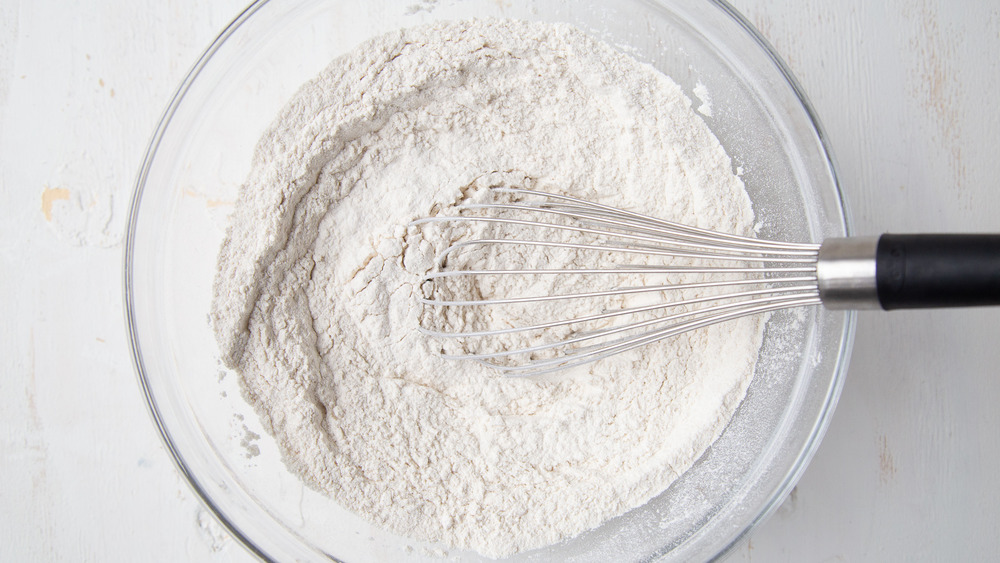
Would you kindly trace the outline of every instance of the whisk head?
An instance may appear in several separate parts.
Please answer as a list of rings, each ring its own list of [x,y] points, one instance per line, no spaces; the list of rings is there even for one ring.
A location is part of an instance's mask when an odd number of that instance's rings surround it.
[[[411,224],[448,230],[450,242],[436,258],[434,268],[424,277],[420,331],[440,342],[443,357],[481,362],[511,376],[529,376],[566,369],[634,349],[696,329],[750,315],[820,303],[816,272],[819,245],[777,242],[705,230],[569,196],[522,188],[492,187],[485,201],[462,204],[455,215],[427,217]]]

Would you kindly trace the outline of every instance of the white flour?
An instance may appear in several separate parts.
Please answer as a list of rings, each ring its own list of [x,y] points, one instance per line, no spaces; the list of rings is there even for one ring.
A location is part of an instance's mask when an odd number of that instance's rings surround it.
[[[297,94],[261,140],[219,259],[212,318],[224,361],[239,372],[246,396],[282,449],[287,465],[312,486],[370,520],[403,535],[499,556],[567,539],[649,500],[691,466],[723,429],[746,392],[761,341],[763,320],[750,318],[702,330],[609,359],[574,373],[543,379],[506,379],[477,365],[444,361],[434,353],[440,345],[417,333],[419,283],[438,249],[467,233],[458,228],[432,232],[405,226],[413,219],[442,212],[492,184],[538,186],[703,227],[749,234],[753,220],[750,202],[727,157],[678,86],[667,77],[566,26],[490,19],[416,28],[373,39],[332,64]]]

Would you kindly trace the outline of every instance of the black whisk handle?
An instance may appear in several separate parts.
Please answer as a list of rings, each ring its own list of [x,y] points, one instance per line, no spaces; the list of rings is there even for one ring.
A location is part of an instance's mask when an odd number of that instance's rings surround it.
[[[991,305],[1000,305],[1000,234],[884,234],[878,240],[876,252],[876,280],[878,300],[884,310],[941,307],[957,307]]]

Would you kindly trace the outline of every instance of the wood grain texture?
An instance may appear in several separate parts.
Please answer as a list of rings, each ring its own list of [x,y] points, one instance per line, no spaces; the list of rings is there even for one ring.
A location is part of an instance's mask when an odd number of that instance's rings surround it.
[[[1000,487],[995,477],[1000,451],[1000,378],[1000,318],[995,310],[861,313],[846,387],[826,437],[794,493],[733,557],[733,561],[932,561],[991,560],[1000,549]],[[1000,9],[994,3],[913,1],[773,2],[738,0],[734,4],[765,34],[799,79],[823,121],[837,157],[842,185],[859,234],[890,232],[1000,231],[1000,161],[997,157],[1000,110],[992,97],[1000,84]]]
[[[243,8],[243,0],[99,1],[85,4],[1,0],[0,5],[0,239],[0,366],[0,560],[129,561],[133,560],[248,561],[253,559],[222,531],[177,474],[145,412],[129,359],[121,311],[121,238],[132,181],[148,139],[174,87],[205,46]],[[995,475],[1000,459],[1000,318],[997,311],[862,313],[850,373],[835,418],[817,455],[788,501],[731,556],[731,561],[989,560],[1000,551],[1000,487]],[[1000,128],[1000,9],[992,2],[928,0],[846,1],[734,0],[734,4],[762,31],[798,77],[828,130],[857,233],[921,231],[1000,231],[998,132]]]
[[[218,561],[251,559],[204,510],[178,474],[162,446],[143,404],[129,359],[121,306],[121,238],[133,177],[159,115],[185,71],[220,30],[241,8],[242,1],[201,2],[5,2],[0,5],[0,272],[0,359],[0,484],[0,561]]]

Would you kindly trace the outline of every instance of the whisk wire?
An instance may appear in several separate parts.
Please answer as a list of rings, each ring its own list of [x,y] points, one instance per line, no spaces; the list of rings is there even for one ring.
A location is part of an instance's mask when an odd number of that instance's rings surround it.
[[[621,316],[634,315],[668,308],[681,307],[714,301],[738,299],[767,295],[776,296],[756,299],[755,303],[774,302],[791,297],[818,296],[814,286],[805,285],[778,289],[763,289],[686,299],[677,301],[624,309],[581,317],[576,317],[532,325],[480,331],[467,331],[453,332],[435,331],[421,327],[420,331],[428,335],[444,338],[458,338],[492,336],[532,331],[597,321]],[[655,319],[647,322],[660,322],[695,313],[684,313]],[[746,303],[743,302],[735,304],[730,303],[725,306],[742,305]]]
[[[498,187],[493,189],[498,193],[518,193],[535,196],[551,200],[571,202],[585,209],[595,209],[603,211],[615,216],[628,217],[640,222],[663,226],[677,231],[707,236],[715,240],[726,240],[750,245],[754,247],[771,247],[787,249],[818,250],[819,245],[808,243],[793,243],[760,239],[705,229],[666,220],[566,195],[549,193],[531,189]]]
[[[817,280],[815,275],[810,276],[712,281],[632,287],[624,287],[601,291],[521,297],[494,299],[462,300],[453,300],[433,299],[424,297],[418,298],[418,302],[423,305],[446,306],[468,306],[497,305],[521,303],[540,303],[550,301],[603,297],[615,295],[623,295],[715,287],[725,287],[741,285],[750,285],[790,283],[811,282],[806,287],[815,289]]]
[[[594,229],[547,223],[535,223],[536,226],[558,227],[568,230],[576,230],[611,237],[615,236],[628,239],[663,243],[665,235],[672,237],[669,242],[673,247],[706,248],[732,252],[734,246],[767,254],[795,256],[800,255],[807,256],[818,252],[818,248],[811,245],[794,246],[754,239],[744,240],[731,240],[716,236],[710,236],[677,228],[674,223],[658,224],[652,218],[635,219],[628,217],[622,217],[608,213],[595,213],[583,208],[578,210],[568,206],[562,208],[540,205],[508,204],[466,204],[461,209],[467,210],[498,210],[529,211],[570,218],[579,223],[594,225]],[[622,232],[601,230],[595,227],[621,229]],[[627,233],[642,233],[647,236],[640,236]],[[462,220],[458,216],[451,219]],[[474,217],[463,217],[470,220]]]
[[[713,259],[727,261],[744,261],[786,263],[815,263],[816,253],[807,253],[800,251],[783,255],[768,253],[752,257],[737,254],[694,250],[677,250],[665,247],[645,246],[619,246],[548,241],[500,239],[477,239],[453,244],[438,256],[438,264],[446,260],[448,255],[462,249],[476,246],[495,245],[511,245],[598,251],[605,252],[686,258]]]
[[[509,375],[532,376],[555,372],[602,359],[696,329],[751,315],[766,313],[788,308],[819,304],[820,300],[818,295],[743,307],[729,312],[719,312],[665,328],[651,331],[632,337],[587,348],[581,348],[567,352],[561,356],[554,358],[537,360],[533,359],[523,364],[509,365],[489,361],[489,354],[448,355],[442,354],[444,358],[476,360]],[[530,353],[530,349],[523,349],[517,353]]]

